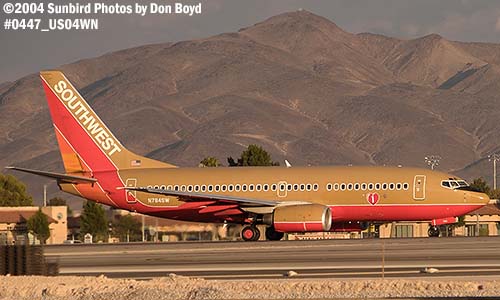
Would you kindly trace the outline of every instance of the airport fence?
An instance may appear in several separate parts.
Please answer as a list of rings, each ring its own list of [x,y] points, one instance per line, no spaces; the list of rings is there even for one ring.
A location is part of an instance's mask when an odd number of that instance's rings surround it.
[[[45,259],[43,246],[37,245],[36,246],[30,245],[5,245],[0,247],[0,275],[37,275],[54,276],[59,273],[59,265],[57,261],[49,261]]]

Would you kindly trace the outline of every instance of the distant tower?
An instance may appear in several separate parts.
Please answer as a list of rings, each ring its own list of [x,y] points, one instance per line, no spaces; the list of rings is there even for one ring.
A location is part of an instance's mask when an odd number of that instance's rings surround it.
[[[496,171],[496,162],[499,161],[500,161],[500,155],[499,153],[495,153],[488,156],[489,160],[493,162],[493,187],[496,191],[497,182],[496,184],[496,176],[497,178]]]

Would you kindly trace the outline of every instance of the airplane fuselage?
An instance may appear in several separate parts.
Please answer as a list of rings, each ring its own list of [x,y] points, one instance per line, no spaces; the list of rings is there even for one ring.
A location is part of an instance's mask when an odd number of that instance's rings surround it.
[[[483,194],[444,187],[441,182],[455,177],[445,173],[415,168],[373,167],[230,167],[208,168],[156,168],[152,169],[132,168],[118,171],[123,186],[133,187],[137,186],[185,192],[233,196],[274,201],[307,202],[322,204],[331,207],[333,222],[352,221],[404,221],[429,220],[461,215],[483,206],[488,199]],[[213,213],[199,214],[176,197],[131,191],[124,198],[123,193],[113,192],[120,186],[102,186],[108,193],[110,199],[92,199],[106,204],[134,211],[183,220],[216,222],[224,220]],[[88,198],[93,198],[90,191],[75,191],[75,187],[63,186],[64,190]],[[108,172],[94,172],[93,176],[101,182],[108,182],[99,178]],[[101,189],[97,185],[92,189]],[[103,195],[97,191],[95,195]]]

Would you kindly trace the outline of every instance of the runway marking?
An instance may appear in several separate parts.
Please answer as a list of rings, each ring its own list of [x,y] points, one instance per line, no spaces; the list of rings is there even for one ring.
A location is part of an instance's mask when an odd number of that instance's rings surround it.
[[[313,270],[332,270],[349,268],[354,270],[359,269],[376,268],[380,268],[380,265],[358,266],[336,266],[316,266],[310,267],[284,266],[240,267],[234,267],[230,268],[214,267],[188,268],[170,268],[163,266],[138,266],[134,268],[129,267],[125,268],[121,267],[85,267],[61,267],[60,272],[61,274],[96,273],[121,273],[144,272],[167,272],[171,273],[180,272],[205,272],[210,271],[214,272],[231,271],[287,271],[292,270],[296,271]],[[489,268],[496,267],[500,268],[500,264],[468,265],[444,265],[432,265],[433,268],[477,268],[473,270],[483,271]],[[418,264],[420,265],[410,265],[386,266],[386,268],[415,268],[419,272],[421,268],[430,267],[427,265]],[[458,271],[465,271],[469,269],[461,269]],[[446,272],[446,270],[442,270],[441,272]],[[485,268],[483,269],[476,269],[478,268]]]
[[[88,255],[105,255],[128,254],[166,253],[184,253],[217,252],[239,252],[247,250],[250,251],[263,251],[271,249],[273,253],[282,251],[291,252],[298,249],[306,251],[324,248],[329,251],[342,251],[342,248],[355,248],[359,246],[359,251],[365,251],[366,243],[342,243],[327,245],[305,245],[289,246],[273,245],[253,247],[216,247],[194,248],[188,248],[152,249],[142,250],[138,249],[116,250],[103,250],[91,251],[82,249],[76,252],[72,251],[68,253],[68,249],[58,251],[47,248],[45,256],[66,256],[73,255],[77,256]],[[447,246],[451,244],[455,247],[460,247],[461,250],[471,249],[477,251],[477,242],[470,241],[464,244],[464,243],[436,243],[431,250],[444,249],[449,249]],[[408,243],[401,244],[386,242],[386,250],[391,251],[396,250],[407,249]],[[414,247],[418,246],[423,249],[412,249],[412,251],[429,251],[428,245],[410,245]],[[495,251],[499,249],[494,245],[484,245],[486,249],[480,249],[482,251],[488,250]],[[117,247],[120,245],[104,245],[110,247]],[[381,241],[374,244],[380,246]],[[157,244],[151,244],[156,248]],[[165,248],[170,245],[164,244]]]

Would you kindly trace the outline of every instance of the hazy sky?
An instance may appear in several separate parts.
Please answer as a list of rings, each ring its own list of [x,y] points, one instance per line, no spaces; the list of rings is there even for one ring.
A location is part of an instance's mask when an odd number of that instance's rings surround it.
[[[145,44],[200,38],[224,32],[231,32],[254,24],[274,15],[303,8],[331,20],[344,29],[352,33],[367,32],[378,33],[401,38],[413,38],[436,32],[448,39],[464,41],[476,41],[500,43],[500,1],[461,0],[346,0],[342,1],[326,0],[212,0],[202,2],[202,14],[190,17],[178,15],[146,16],[130,15],[98,15],[100,31],[79,32],[75,31],[44,32],[36,31],[6,31],[3,27],[3,21],[16,15],[6,15],[2,10],[0,15],[2,23],[0,29],[0,82],[11,81],[43,69],[52,68],[84,58],[94,57],[112,51]],[[107,1],[98,2],[127,4],[146,3],[146,1],[115,0]],[[71,0],[45,1],[46,2],[67,3]],[[176,1],[157,0],[156,3],[172,3]],[[43,19],[68,16],[54,16],[42,15]],[[87,3],[96,1],[79,0],[71,2]],[[177,1],[185,3],[199,3],[199,1]],[[11,0],[1,0],[2,6],[8,1],[19,2]],[[92,17],[92,14],[78,17]],[[18,19],[26,16],[17,15]]]

